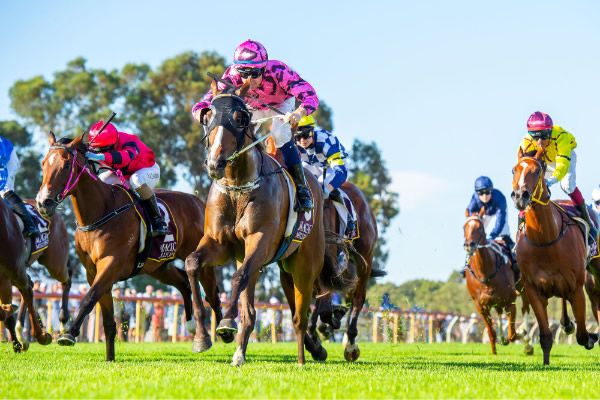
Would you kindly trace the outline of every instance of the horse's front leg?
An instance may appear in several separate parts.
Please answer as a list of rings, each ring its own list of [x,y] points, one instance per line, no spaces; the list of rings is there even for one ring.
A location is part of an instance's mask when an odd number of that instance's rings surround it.
[[[205,235],[201,240],[196,250],[187,256],[185,262],[185,267],[192,293],[193,307],[193,313],[196,326],[196,330],[193,345],[193,352],[199,353],[209,350],[212,346],[212,342],[209,334],[206,329],[205,324],[207,313],[204,307],[198,280],[199,280],[201,269],[223,264],[229,259],[226,247],[220,244],[209,236]],[[233,335],[227,339],[233,340]]]
[[[516,331],[516,326],[515,328],[516,320],[516,305],[514,302],[506,306],[506,310],[509,323],[508,326],[508,338],[510,342],[514,342],[521,339],[521,337]]]
[[[543,361],[544,365],[549,365],[549,357],[553,342],[552,332],[549,327],[547,312],[547,306],[548,302],[547,298],[542,295],[525,279],[524,284],[525,290],[531,306],[533,308],[538,324],[540,345],[543,352]]]
[[[566,335],[570,335],[571,334],[575,331],[575,327],[573,323],[570,319],[568,314],[567,305],[567,300],[563,298],[561,298],[561,308],[562,312],[560,321],[563,331]]]
[[[24,341],[19,340],[16,333],[15,329],[16,323],[16,316],[13,312],[12,308],[6,312],[11,314],[4,319],[4,323],[10,334],[14,352],[18,353],[27,350],[29,344]],[[11,305],[12,301],[12,287],[10,279],[2,276],[0,279],[0,302],[3,304]],[[21,306],[23,303],[21,301]]]
[[[498,317],[498,326],[500,338],[500,343],[505,346],[509,344],[509,340],[506,337],[504,333],[503,316],[503,309],[500,307],[495,307]]]
[[[105,335],[106,349],[106,361],[115,361],[115,348],[114,344],[117,331],[114,315],[114,310],[113,299],[110,291],[108,291],[98,300],[101,308]]]
[[[583,287],[578,287],[575,291],[574,295],[571,301],[573,311],[576,323],[576,336],[577,342],[588,350],[593,348],[598,339],[598,335],[593,333],[588,333],[586,326],[586,308],[585,297]]]
[[[69,269],[69,274],[67,282],[61,282],[62,292],[61,305],[61,309],[59,314],[60,330],[61,333],[65,331],[65,327],[70,317],[69,312],[68,304],[70,291],[72,284],[71,276],[71,272]]]
[[[250,335],[254,328],[256,320],[256,311],[254,305],[255,286],[259,276],[259,271],[257,271],[251,278],[246,289],[242,292],[240,297],[241,303],[241,329],[238,335],[238,346],[232,360],[232,366],[241,366],[244,362],[245,364],[247,347]]]

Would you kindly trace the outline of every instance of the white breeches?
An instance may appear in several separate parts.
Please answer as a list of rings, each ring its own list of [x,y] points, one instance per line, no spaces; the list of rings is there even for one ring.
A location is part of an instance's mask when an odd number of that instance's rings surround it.
[[[158,184],[160,177],[160,167],[156,163],[151,167],[143,168],[133,173],[126,182],[133,190],[145,184],[151,188],[154,188]],[[103,182],[109,184],[122,184],[121,179],[112,171],[105,171],[98,175]]]
[[[16,174],[18,170],[20,164],[15,150],[13,149],[9,160],[6,166],[7,172],[7,181],[4,187],[0,191],[0,195],[4,195],[7,191],[14,191],[15,179]]]

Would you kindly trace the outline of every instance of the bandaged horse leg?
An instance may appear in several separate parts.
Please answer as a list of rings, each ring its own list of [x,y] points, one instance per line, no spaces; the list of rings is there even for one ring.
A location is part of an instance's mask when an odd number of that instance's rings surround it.
[[[157,204],[156,196],[150,187],[145,183],[135,189],[140,197],[142,205],[150,217],[152,230],[151,231],[151,236],[155,237],[168,234],[168,230]]]
[[[503,317],[503,311],[500,307],[496,307],[496,309],[498,316],[498,327],[500,338],[500,343],[503,345],[508,345],[509,341],[508,340],[504,334]]]

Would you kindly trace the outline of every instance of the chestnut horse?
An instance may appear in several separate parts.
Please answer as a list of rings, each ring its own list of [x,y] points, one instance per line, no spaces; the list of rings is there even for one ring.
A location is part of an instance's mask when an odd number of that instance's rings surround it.
[[[517,293],[516,284],[509,257],[504,254],[500,244],[496,242],[487,242],[483,220],[485,210],[483,206],[479,213],[469,214],[469,210],[465,211],[467,219],[463,227],[465,240],[464,248],[469,256],[469,261],[466,268],[468,273],[465,274],[467,288],[477,311],[481,316],[486,326],[493,354],[496,355],[496,332],[491,316],[491,310],[495,309],[498,314],[498,326],[500,330],[501,343],[504,345],[522,338],[515,330],[516,308],[515,304]],[[508,338],[505,338],[502,326],[502,314],[506,311],[509,323],[508,328]],[[529,307],[526,296],[522,294],[522,314],[528,313]],[[525,353],[533,355],[533,349],[530,344],[526,343]]]
[[[370,208],[366,198],[360,189],[350,182],[345,181],[340,189],[347,194],[354,206],[356,213],[359,236],[352,241],[346,240],[339,232],[340,218],[331,200],[327,199],[324,203],[324,223],[328,244],[333,255],[338,254],[340,250],[344,251],[348,257],[347,268],[344,272],[344,277],[349,281],[356,281],[356,287],[348,291],[344,297],[347,302],[352,304],[346,323],[346,332],[344,336],[344,356],[347,361],[356,361],[361,353],[356,340],[358,333],[358,318],[364,304],[368,280],[372,278],[385,276],[385,271],[372,269],[373,256],[378,235],[376,219]],[[318,330],[326,337],[330,334],[329,332],[340,327],[340,321],[349,309],[338,307],[331,308],[331,292],[326,295],[318,298],[315,305],[315,311],[311,316],[308,329],[309,335],[316,341],[320,340],[315,330],[318,316],[322,320]]]
[[[598,340],[598,334],[588,333],[586,326],[585,297],[583,289],[587,256],[587,242],[579,227],[552,201],[544,179],[545,168],[542,149],[532,157],[520,157],[517,164],[513,169],[513,191],[511,195],[517,209],[524,212],[525,221],[523,229],[518,233],[516,247],[517,261],[522,274],[522,279],[527,296],[536,316],[540,330],[539,337],[544,356],[543,361],[545,365],[549,364],[549,356],[553,342],[552,333],[549,327],[547,312],[548,298],[556,296],[571,303],[577,327],[576,336],[578,343],[590,350]]]
[[[85,157],[88,147],[82,135],[73,140],[64,138],[57,142],[52,131],[49,135],[50,148],[42,163],[43,181],[36,198],[38,210],[45,215],[53,215],[58,204],[70,195],[78,226],[75,236],[76,251],[85,269],[90,289],[81,301],[78,314],[67,331],[57,339],[60,345],[74,345],[84,318],[92,311],[96,303],[100,303],[106,340],[106,361],[114,361],[114,343],[116,332],[111,287],[118,281],[127,279],[133,275],[140,237],[140,222],[132,196],[121,186],[106,184],[100,181],[90,169],[92,165]],[[178,230],[174,257],[183,260],[196,246],[203,235],[204,205],[196,196],[174,191],[158,190],[156,196],[166,203],[173,214]],[[172,266],[170,261],[147,259],[139,273],[147,274],[164,283],[176,287],[183,296],[187,325],[191,326],[192,311],[191,292],[185,271]],[[201,275],[207,300],[215,310],[218,320],[221,316],[214,269],[209,269]]]
[[[35,261],[43,265],[47,270],[52,278],[60,282],[62,286],[62,291],[61,306],[59,315],[60,327],[60,332],[64,331],[64,326],[69,319],[68,299],[71,286],[71,282],[72,270],[68,264],[69,254],[69,239],[64,221],[60,215],[55,215],[50,218],[49,226],[46,231],[42,231],[38,240],[43,240],[47,237],[47,247],[42,250],[34,252],[30,255],[27,264],[29,266]],[[14,316],[5,323],[10,333],[13,344],[13,349],[17,352],[27,350],[28,344],[22,334],[25,316],[27,308],[22,300],[19,309],[15,327]],[[12,294],[11,282],[0,278],[0,297],[3,303],[9,302]],[[25,200],[26,203],[35,206],[34,200]]]
[[[22,235],[21,226],[12,210],[4,201],[0,201],[0,285],[2,289],[1,300],[3,304],[0,319],[4,317],[7,326],[11,333],[14,351],[19,352],[26,349],[24,343],[19,342],[14,333],[15,323],[14,310],[10,303],[12,299],[12,285],[16,286],[21,294],[23,303],[28,307],[33,334],[39,344],[46,345],[52,343],[52,336],[45,331],[33,302],[33,292],[32,283],[26,271],[28,264],[28,259],[32,244],[32,238],[25,240]]]
[[[231,280],[232,290],[228,307],[217,328],[217,333],[227,342],[231,341],[238,328],[234,320],[238,315],[238,302],[241,297],[241,329],[238,335],[238,346],[231,364],[238,367],[245,362],[248,340],[255,323],[254,292],[260,269],[275,260],[286,229],[290,198],[286,173],[273,159],[257,146],[241,149],[256,140],[249,127],[250,116],[243,98],[249,86],[245,85],[234,93],[221,93],[213,80],[211,87],[214,97],[208,114],[209,124],[206,129],[209,149],[206,163],[210,177],[214,180],[209,193],[206,206],[205,234],[195,251],[186,258],[186,268],[192,287],[196,328],[193,352],[204,352],[213,345],[204,324],[205,314],[196,277],[203,268],[223,264],[235,257],[238,268]],[[282,281],[293,278],[293,292],[284,284],[285,293],[293,313],[293,321],[298,343],[298,364],[305,364],[304,345],[314,358],[322,361],[327,354],[321,345],[312,341],[306,332],[314,282],[320,278],[324,287],[332,286],[333,262],[325,257],[325,237],[322,218],[323,195],[315,178],[310,174],[306,174],[307,183],[313,195],[314,204],[312,229],[302,242],[292,241],[277,262],[282,270]]]

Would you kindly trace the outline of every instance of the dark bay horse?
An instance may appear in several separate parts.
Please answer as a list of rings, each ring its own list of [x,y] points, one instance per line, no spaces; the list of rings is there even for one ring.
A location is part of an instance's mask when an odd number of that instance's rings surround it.
[[[38,251],[32,252],[27,262],[28,266],[37,261],[45,267],[49,273],[51,277],[61,283],[62,287],[61,309],[59,314],[60,328],[60,332],[64,331],[64,326],[69,319],[68,299],[71,286],[72,269],[68,266],[69,252],[69,239],[64,221],[60,215],[53,215],[49,220],[49,225],[43,228],[39,237],[33,240],[40,240],[48,246]],[[28,345],[22,334],[24,321],[27,308],[24,302],[21,302],[15,326],[13,321],[7,321],[7,327],[9,330],[15,351],[19,349],[26,350]],[[0,279],[0,297],[4,304],[12,295],[12,289],[10,283]],[[25,200],[26,203],[35,206],[34,200]]]
[[[348,258],[347,268],[344,272],[344,278],[350,282],[356,281],[355,287],[345,293],[345,301],[352,304],[348,318],[344,340],[344,356],[347,361],[356,361],[360,355],[360,350],[356,341],[358,333],[358,319],[366,297],[367,282],[371,278],[385,276],[385,271],[373,270],[373,256],[378,235],[376,219],[369,206],[368,201],[360,189],[350,182],[346,181],[341,187],[353,203],[356,213],[359,236],[352,241],[345,240],[339,231],[340,223],[340,217],[331,200],[327,199],[324,203],[324,224],[326,232],[326,238],[331,254],[337,255],[341,249],[347,254]],[[345,314],[345,309],[331,308],[331,292],[326,295],[318,298],[315,305],[315,311],[311,316],[308,331],[314,341],[320,341],[315,329],[318,316],[322,323],[334,329],[339,328],[339,321]],[[319,325],[319,330],[324,333],[323,325]]]
[[[206,162],[209,174],[214,181],[209,192],[206,207],[205,234],[195,251],[186,258],[186,268],[192,287],[196,328],[193,352],[207,351],[212,344],[204,323],[205,314],[196,277],[204,267],[222,265],[234,257],[237,262],[237,269],[232,278],[232,291],[228,308],[217,328],[217,332],[226,342],[231,341],[238,328],[234,320],[238,315],[238,302],[241,298],[241,329],[238,335],[238,347],[233,357],[232,365],[239,366],[244,363],[249,336],[255,324],[254,291],[261,267],[271,263],[276,257],[285,233],[290,202],[286,173],[273,159],[257,146],[241,151],[255,140],[249,129],[250,115],[242,98],[248,89],[247,84],[234,93],[220,93],[214,80],[211,86],[214,96],[208,116],[209,123],[206,128],[209,151]],[[315,280],[321,279],[323,288],[333,283],[333,261],[325,257],[325,237],[322,218],[323,194],[315,178],[308,173],[306,179],[314,198],[313,228],[301,243],[292,241],[277,262],[282,270],[282,280],[293,279],[293,283],[283,285],[293,316],[293,321],[298,343],[298,364],[305,364],[304,346],[315,359],[323,360],[328,355],[321,345],[312,341],[306,333],[309,311]]]
[[[15,285],[21,293],[23,303],[28,307],[33,334],[39,344],[46,345],[52,343],[52,336],[45,331],[33,302],[33,292],[32,283],[26,271],[28,264],[28,259],[32,243],[31,239],[24,240],[22,234],[20,225],[12,210],[4,201],[0,201],[0,272],[1,302],[5,305],[2,312],[7,327],[11,333],[14,351],[19,352],[26,349],[25,344],[16,339],[15,330],[15,323],[16,319],[13,313],[13,309],[10,305],[12,298],[12,289],[11,285]]]
[[[76,251],[85,269],[90,288],[81,302],[78,314],[67,331],[57,339],[60,345],[73,345],[79,333],[83,320],[92,310],[96,303],[100,303],[106,339],[106,361],[114,360],[114,344],[116,330],[111,289],[114,283],[131,277],[134,272],[140,233],[140,218],[135,210],[133,197],[121,186],[109,185],[100,181],[90,169],[91,165],[85,157],[88,147],[82,135],[73,140],[63,139],[57,142],[54,133],[49,133],[50,150],[42,162],[43,182],[36,198],[38,208],[43,215],[53,215],[58,204],[70,195],[78,226],[75,236]],[[173,214],[177,228],[177,244],[172,257],[182,260],[193,251],[203,235],[204,205],[196,196],[175,191],[157,190],[157,197],[165,202]],[[183,296],[186,319],[191,322],[192,314],[191,291],[185,271],[172,266],[170,261],[148,258],[139,273],[147,274],[164,283],[176,287]],[[199,276],[206,291],[206,298],[220,319],[220,304],[217,293],[214,269],[207,269]],[[189,323],[185,326],[194,326]]]
[[[467,270],[465,275],[467,288],[477,310],[486,325],[493,354],[496,355],[496,332],[491,316],[491,312],[494,308],[498,314],[498,325],[500,329],[501,342],[504,346],[522,338],[515,330],[516,308],[515,304],[517,295],[516,284],[509,257],[504,254],[498,242],[489,242],[486,238],[483,219],[482,220],[486,208],[482,207],[479,213],[470,214],[466,211],[466,221],[463,227],[465,240],[464,247],[470,258],[467,266]],[[508,328],[508,339],[504,337],[502,326],[502,314],[506,311],[509,323]],[[522,299],[523,303],[522,314],[528,313],[529,308],[527,298],[523,294]],[[533,355],[533,349],[530,344],[526,343],[525,353]]]
[[[554,202],[550,201],[550,195],[544,179],[545,167],[543,160],[543,153],[540,149],[533,157],[520,157],[513,171],[513,191],[511,195],[517,209],[524,212],[524,228],[518,233],[516,246],[517,262],[522,273],[522,279],[527,296],[536,316],[540,331],[540,342],[544,355],[543,360],[545,365],[549,364],[549,356],[553,342],[552,333],[549,327],[547,311],[548,298],[556,296],[570,302],[577,325],[576,336],[578,344],[590,350],[598,340],[598,334],[588,333],[585,323],[586,311],[585,297],[583,287],[585,279],[585,270],[587,259],[586,239],[579,228]]]

